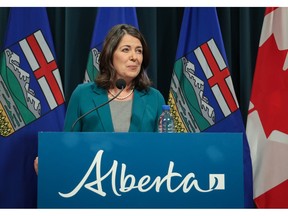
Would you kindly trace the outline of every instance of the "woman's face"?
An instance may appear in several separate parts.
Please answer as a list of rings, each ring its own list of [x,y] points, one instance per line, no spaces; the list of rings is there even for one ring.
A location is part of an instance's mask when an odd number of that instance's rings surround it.
[[[143,50],[142,45],[139,39],[127,34],[125,34],[121,40],[113,55],[113,65],[116,71],[117,75],[117,79],[121,78],[125,79],[127,83],[130,83],[139,73],[140,72],[143,59]]]

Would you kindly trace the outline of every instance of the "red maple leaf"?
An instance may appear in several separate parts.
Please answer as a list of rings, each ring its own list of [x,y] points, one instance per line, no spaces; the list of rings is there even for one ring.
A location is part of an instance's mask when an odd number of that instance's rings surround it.
[[[278,130],[288,135],[288,118],[287,114],[288,102],[288,70],[284,71],[283,67],[287,53],[287,50],[282,51],[277,48],[277,45],[273,33],[260,48],[259,47],[256,67],[254,77],[252,93],[251,97],[251,101],[254,105],[254,109],[249,111],[249,113],[257,109],[263,127],[267,138],[269,136],[273,130]]]

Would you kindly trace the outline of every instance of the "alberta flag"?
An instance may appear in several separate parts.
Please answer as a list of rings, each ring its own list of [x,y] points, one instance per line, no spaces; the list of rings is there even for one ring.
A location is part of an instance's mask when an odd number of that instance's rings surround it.
[[[45,8],[23,8],[11,7],[10,12],[4,45],[4,47],[1,51],[0,89],[0,193],[0,208],[32,208],[37,207],[37,178],[33,165],[35,157],[38,155],[38,132],[43,131],[62,131],[63,127],[65,112],[64,98],[60,76],[56,61],[55,53],[47,15]]]
[[[204,7],[206,8],[185,8],[178,45],[175,64],[174,65],[168,102],[171,107],[171,111],[174,117],[176,130],[179,132],[243,132],[243,159],[244,193],[244,207],[253,207],[252,188],[252,172],[249,146],[247,142],[243,120],[239,108],[228,66],[217,15],[216,8]]]
[[[254,200],[258,208],[288,208],[288,118],[287,114],[288,100],[287,101],[288,90],[288,8],[266,8],[259,45],[250,101],[248,114],[246,131],[251,151],[253,169],[254,189]]]
[[[91,42],[86,71],[85,74],[84,82],[94,81],[96,76],[99,71],[99,56],[102,49],[102,45],[106,36],[109,31],[114,25],[121,24],[129,24],[134,26],[138,29],[138,23],[136,11],[136,8],[132,7],[111,7],[107,8],[103,7],[99,7],[97,13],[93,34]]]

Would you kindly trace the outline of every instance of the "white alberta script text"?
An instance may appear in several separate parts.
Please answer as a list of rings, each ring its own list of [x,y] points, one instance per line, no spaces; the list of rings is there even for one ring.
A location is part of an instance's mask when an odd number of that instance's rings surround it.
[[[71,191],[67,193],[59,192],[59,195],[65,198],[69,198],[75,196],[78,192],[83,186],[89,190],[99,195],[105,197],[107,193],[103,190],[102,183],[105,179],[111,175],[111,186],[114,194],[121,197],[121,193],[126,193],[130,191],[135,189],[141,192],[147,192],[151,190],[154,190],[159,193],[161,188],[163,191],[165,187],[171,193],[175,192],[182,189],[184,193],[188,193],[193,187],[200,192],[210,192],[214,190],[224,189],[224,174],[218,174],[214,176],[212,182],[210,178],[210,184],[209,189],[201,189],[198,184],[198,181],[195,177],[195,173],[189,173],[184,177],[179,173],[173,171],[174,166],[174,162],[170,161],[167,173],[166,175],[162,177],[158,176],[153,179],[148,175],[143,175],[137,183],[136,178],[133,174],[126,174],[126,164],[122,163],[118,190],[116,185],[118,161],[114,160],[112,165],[108,172],[103,175],[102,176],[101,167],[102,156],[104,152],[103,150],[99,150],[89,168],[84,176],[75,188]],[[86,182],[88,178],[92,172],[95,167],[95,181],[90,182]],[[172,188],[172,181],[177,178],[180,178],[181,182]],[[222,176],[221,182],[220,184],[219,180],[216,176]]]

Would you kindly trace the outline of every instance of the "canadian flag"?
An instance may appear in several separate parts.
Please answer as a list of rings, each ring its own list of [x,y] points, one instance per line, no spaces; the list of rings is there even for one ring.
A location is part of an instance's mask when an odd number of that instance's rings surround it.
[[[265,13],[259,46],[257,59],[251,95],[247,121],[246,130],[248,141],[250,146],[253,170],[254,201],[258,208],[288,208],[288,117],[287,113],[288,103],[288,58],[287,54],[288,48],[288,8],[267,8]]]

